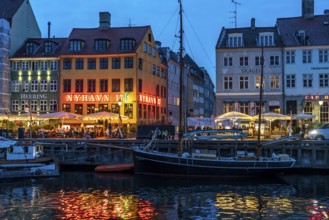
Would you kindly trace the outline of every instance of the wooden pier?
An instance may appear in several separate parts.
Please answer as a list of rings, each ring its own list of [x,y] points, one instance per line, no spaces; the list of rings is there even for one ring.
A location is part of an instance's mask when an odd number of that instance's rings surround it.
[[[129,140],[121,139],[111,140],[55,139],[41,139],[36,142],[43,146],[46,156],[53,156],[59,159],[61,166],[67,169],[78,169],[77,167],[84,169],[92,169],[96,166],[102,164],[108,164],[132,162],[132,156],[131,147],[134,145],[142,145],[146,143],[146,140]],[[325,171],[329,171],[329,141],[313,141],[304,140],[300,141],[290,141],[282,143],[278,146],[268,146],[264,147],[263,153],[270,155],[274,153],[278,154],[285,153],[294,157],[297,161],[294,168],[298,170],[313,169]],[[257,142],[253,140],[241,140],[237,141],[229,140],[221,141],[196,141],[189,143],[195,147],[201,149],[206,147],[216,151],[218,156],[226,156],[233,155],[237,149],[241,149],[256,152]],[[176,152],[177,140],[159,140],[156,150],[170,152]]]

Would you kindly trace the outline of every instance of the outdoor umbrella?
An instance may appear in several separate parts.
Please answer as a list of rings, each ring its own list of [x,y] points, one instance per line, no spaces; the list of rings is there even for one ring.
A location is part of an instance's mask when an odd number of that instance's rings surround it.
[[[37,120],[38,116],[37,114],[26,112],[27,113],[23,113],[18,115],[9,115],[9,118],[7,115],[8,120],[11,121],[30,121],[31,119],[33,120]]]
[[[84,120],[95,120],[102,119],[119,120],[121,117],[121,120],[127,120],[128,118],[129,117],[125,116],[110,112],[106,112],[105,111],[101,112],[93,113],[82,116],[80,117]]]
[[[291,117],[290,116],[277,113],[272,112],[268,112],[268,113],[261,114],[261,119],[262,119],[266,120],[270,122],[270,132],[271,130],[271,123],[276,120],[291,120]],[[259,116],[257,115],[253,117],[255,121],[256,120],[257,120]]]
[[[311,119],[317,117],[314,115],[302,113],[298,114],[293,116],[294,119],[303,119],[301,120],[306,119]]]
[[[57,119],[61,120],[61,123],[63,127],[63,120],[66,119],[77,119],[82,116],[79,114],[72,113],[70,112],[61,111],[59,112],[54,112],[41,115],[38,116],[38,118],[45,119]]]
[[[240,112],[232,111],[233,112],[229,112],[216,117],[215,120],[215,122],[219,122],[224,121],[229,119],[230,120],[238,120],[236,119],[245,120],[252,120],[252,116],[250,116],[246,114]]]

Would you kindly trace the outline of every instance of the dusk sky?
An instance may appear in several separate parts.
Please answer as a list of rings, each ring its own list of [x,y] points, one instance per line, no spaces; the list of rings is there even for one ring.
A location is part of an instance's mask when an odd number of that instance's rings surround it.
[[[179,18],[178,13],[179,7],[178,0],[95,0],[91,1],[81,0],[30,0],[32,6],[43,37],[47,37],[47,22],[51,21],[51,36],[60,37],[68,37],[73,28],[91,28],[98,27],[99,23],[99,12],[107,11],[111,13],[111,26],[116,27],[121,27],[130,25],[135,26],[143,26],[150,25],[152,29],[155,39],[161,41],[163,46],[169,47],[176,52],[179,50],[179,42],[177,37],[179,34]],[[201,67],[205,67],[215,83],[216,62],[215,61],[215,46],[219,36],[222,27],[231,28],[235,28],[234,17],[235,4],[230,0],[182,0],[184,13],[185,50],[195,61]],[[234,0],[241,4],[237,6],[237,27],[249,27],[251,18],[256,18],[256,27],[267,26],[274,26],[277,18],[292,17],[301,16],[302,0]],[[329,8],[329,0],[315,0],[315,15],[323,14],[324,10]]]

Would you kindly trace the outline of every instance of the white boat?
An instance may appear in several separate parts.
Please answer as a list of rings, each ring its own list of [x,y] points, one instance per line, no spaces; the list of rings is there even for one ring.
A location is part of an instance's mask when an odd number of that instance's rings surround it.
[[[57,158],[47,157],[43,157],[43,150],[42,146],[34,144],[31,142],[19,142],[4,138],[5,137],[0,137],[0,179],[29,178],[59,176],[59,164]]]

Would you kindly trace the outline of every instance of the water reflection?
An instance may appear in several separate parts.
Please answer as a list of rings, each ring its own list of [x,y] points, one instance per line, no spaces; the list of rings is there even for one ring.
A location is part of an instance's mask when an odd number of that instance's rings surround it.
[[[93,173],[65,172],[58,178],[0,182],[0,219],[283,219],[287,218],[302,219],[327,219],[329,203],[329,176],[287,176],[283,180],[249,180],[241,181],[172,179],[153,177],[142,177],[130,175],[97,175]]]

